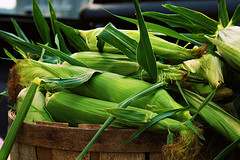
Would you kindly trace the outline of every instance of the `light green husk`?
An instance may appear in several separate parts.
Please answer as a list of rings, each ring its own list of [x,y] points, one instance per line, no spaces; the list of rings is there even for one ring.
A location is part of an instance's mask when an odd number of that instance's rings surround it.
[[[220,87],[224,82],[223,72],[224,62],[221,61],[218,57],[214,56],[211,54],[207,54],[205,55],[204,55],[200,58],[186,61],[183,63],[183,67],[193,73],[195,73],[199,75],[205,79],[213,89]]]
[[[104,71],[106,71],[128,76],[131,75],[136,74],[141,71],[140,68],[140,66],[135,62],[129,61],[129,60],[125,55],[119,54],[103,53],[91,51],[86,51],[88,52],[78,52],[74,54],[71,55],[71,57],[76,59],[87,65],[89,67],[93,69]],[[69,63],[65,62],[64,61],[63,65],[70,65]]]
[[[47,109],[52,116],[56,121],[67,122],[74,126],[80,123],[93,124],[101,124],[105,122],[109,115],[105,110],[109,110],[116,109],[117,103],[110,102],[81,96],[72,93],[66,92],[57,92],[47,97]],[[175,133],[179,133],[178,139],[175,139],[174,143],[170,145],[165,145],[163,148],[163,153],[165,157],[169,159],[176,158],[189,158],[191,159],[198,155],[200,148],[198,136],[189,128],[179,121],[170,118],[166,118],[161,120],[154,125],[149,128],[149,131],[159,133],[167,132],[170,131]],[[152,118],[158,114],[152,112],[148,110],[137,108],[130,106],[122,110],[133,113],[135,114],[128,115],[119,113],[115,121],[112,125],[116,127],[127,127],[134,128],[138,129],[144,125]]]
[[[218,52],[219,55],[224,58],[224,59],[233,69],[234,70],[239,72],[240,70],[240,27],[238,26],[229,26],[225,28],[221,30],[220,30],[216,33],[216,37],[214,38],[207,37],[212,43],[216,45]]]
[[[185,69],[200,76],[206,83],[207,84],[201,83],[192,83],[191,86],[191,90],[203,96],[207,96],[211,93],[213,89],[217,88],[216,95],[215,93],[214,99],[217,100],[232,96],[233,93],[231,89],[224,86],[224,75],[226,75],[227,69],[226,63],[219,59],[220,58],[211,54],[206,54],[201,57],[202,58],[185,61],[181,66]]]
[[[76,59],[82,62],[88,66],[89,67],[93,69],[110,72],[131,77],[138,79],[142,79],[146,81],[147,81],[151,80],[147,72],[141,68],[137,62],[130,61],[125,55],[119,54],[107,53],[103,53],[92,51],[86,51],[84,52],[80,52],[74,53],[71,57]],[[186,72],[180,69],[180,67],[175,65],[171,65],[163,64],[159,62],[157,62],[158,76],[158,80],[161,81],[163,80],[168,81],[181,80],[186,74]],[[63,65],[70,65],[69,63],[65,62],[64,61]]]
[[[72,88],[68,88],[68,90],[74,93],[85,96],[118,103],[122,102],[124,100],[130,96],[151,85],[150,83],[143,81],[108,72],[103,73],[94,75],[90,80],[82,85]],[[31,80],[37,77],[44,79],[49,78],[67,78],[80,75],[90,70],[90,69],[82,67],[45,63],[32,60],[24,60],[26,61],[19,62],[16,67],[17,68],[17,72],[20,77],[20,85],[28,85]],[[159,109],[175,109],[184,107],[179,104],[169,95],[167,91],[163,89],[156,90],[157,91],[135,101],[130,105],[141,108],[145,108],[149,106],[153,106]],[[181,121],[185,121],[191,117],[188,111],[183,111],[178,113],[173,117]]]
[[[183,61],[192,59],[197,57],[199,53],[199,48],[188,49],[167,41],[161,38],[156,36],[152,33],[150,32],[149,36],[151,44],[152,44],[153,50],[156,55],[157,58],[163,59],[170,63],[177,64],[182,63]],[[79,30],[80,34],[87,44],[91,51],[98,51],[97,44],[97,38],[96,36],[105,28],[95,28],[97,29],[87,30]],[[126,34],[138,42],[140,38],[139,31],[137,30],[118,30]],[[115,53],[120,52],[119,50],[113,47],[110,44],[106,43],[103,49],[104,52]]]
[[[49,116],[45,110],[45,98],[43,94],[39,91],[37,91],[35,95],[32,103],[25,118],[25,121],[36,123],[36,121],[47,121],[51,122],[52,121]],[[16,105],[15,104],[17,114],[22,104],[24,97],[25,97],[28,90],[28,88],[25,88],[21,90],[17,98]]]

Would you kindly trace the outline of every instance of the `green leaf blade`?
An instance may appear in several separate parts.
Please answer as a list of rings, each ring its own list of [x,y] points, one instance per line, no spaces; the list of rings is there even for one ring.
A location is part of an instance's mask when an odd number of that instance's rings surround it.
[[[144,12],[143,15],[144,16],[160,21],[161,21],[171,26],[172,27],[180,27],[185,29],[193,33],[202,33],[204,30],[205,29],[200,26],[197,26],[181,15],[179,14],[166,14],[155,12]]]
[[[148,28],[152,30],[166,35],[174,38],[182,40],[187,42],[191,42],[191,43],[196,45],[198,46],[202,46],[202,44],[196,41],[195,40],[181,34],[173,30],[163,26],[156,24],[148,22],[145,22],[145,23],[147,27]],[[115,16],[116,17],[129,22],[134,24],[138,25],[138,21],[135,19],[125,17],[116,15],[111,13],[109,13]]]
[[[134,3],[136,14],[138,20],[140,33],[140,39],[137,50],[137,61],[141,67],[147,71],[149,75],[155,83],[157,80],[157,69],[156,60],[149,37],[148,33],[143,17],[140,9],[139,2],[136,0],[134,2]]]
[[[38,43],[38,45],[47,51],[50,52],[60,58],[68,62],[69,64],[78,66],[87,67],[88,69],[87,65],[86,65],[79,61],[60,51],[56,49],[52,48],[48,46],[46,46],[42,44]]]
[[[38,54],[36,55],[41,55],[42,49],[42,48],[32,43],[27,42],[22,39],[19,37],[11,33],[4,31],[0,30],[0,38],[1,38],[11,45],[15,48],[22,50],[25,54],[28,53],[33,54],[31,55]],[[47,52],[45,53],[49,56],[53,56],[53,54],[49,52]]]
[[[229,18],[227,9],[225,0],[218,0],[218,9],[219,21],[222,26],[225,27],[227,26],[229,22]]]
[[[240,24],[240,15],[239,17],[240,13],[240,4],[239,4],[235,11],[234,12],[234,13],[230,21],[231,23],[231,25],[235,26],[239,26]]]
[[[51,85],[53,84],[56,84],[58,86],[66,89],[71,88],[77,87],[78,86],[90,80],[95,74],[100,73],[100,72],[94,70],[90,70],[92,71],[89,71],[78,76],[69,78],[57,78],[45,79],[41,81],[41,84],[46,85],[48,85],[48,83],[51,87],[55,85]]]
[[[73,46],[76,50],[81,51],[89,51],[89,49],[86,43],[75,30],[75,29],[60,22],[56,21],[55,22],[58,26],[65,34],[71,46]]]
[[[193,23],[198,26],[206,28],[205,29],[205,33],[208,34],[213,34],[217,31],[218,27],[218,22],[214,20],[199,12],[182,7],[178,7],[173,5],[167,4],[166,4],[162,6],[172,11],[173,12],[177,13],[183,16],[188,19]]]
[[[17,23],[13,18],[11,18],[12,22],[14,25],[14,27],[19,37],[26,41],[26,42],[30,42],[20,27]]]
[[[50,31],[49,27],[40,9],[36,0],[33,0],[32,8],[33,10],[33,18],[37,29],[40,35],[40,36],[45,44],[48,43],[49,46],[52,46],[51,42]]]
[[[118,49],[130,59],[135,61],[136,59],[136,51],[138,43],[133,39],[131,38],[127,35],[118,30],[110,23],[109,23],[97,37],[113,46]]]
[[[51,0],[48,0],[49,9],[50,13],[50,17],[52,28],[55,36],[56,35],[57,35],[59,40],[60,46],[60,50],[65,53],[67,54],[71,54],[71,53],[68,49],[65,43],[64,39],[58,26],[55,22],[57,21],[57,18],[53,7],[50,1]]]
[[[2,146],[0,152],[0,158],[1,160],[5,160],[7,159],[14,144],[16,137],[17,139],[17,134],[19,131],[25,118],[28,111],[30,107],[36,92],[38,87],[38,83],[36,79],[35,79],[31,85],[24,99],[19,111],[16,116],[10,128]]]
[[[182,108],[180,109],[176,109],[167,111],[160,114],[156,116],[151,119],[143,126],[132,135],[131,137],[121,144],[121,146],[122,146],[128,143],[134,139],[138,136],[144,131],[148,128],[155,124],[159,121],[170,116],[171,116],[176,113],[185,109],[187,108]]]

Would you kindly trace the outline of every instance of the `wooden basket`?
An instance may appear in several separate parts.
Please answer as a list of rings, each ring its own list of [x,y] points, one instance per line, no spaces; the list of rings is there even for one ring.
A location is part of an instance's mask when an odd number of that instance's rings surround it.
[[[85,147],[98,130],[100,126],[96,125],[79,125],[79,127],[69,127],[67,123],[61,123],[37,122],[37,124],[26,122],[24,122],[18,135],[15,143],[12,149],[11,154],[11,160],[74,160],[78,157],[80,153]],[[122,147],[118,146],[131,136],[136,130],[122,129],[117,129],[110,127],[103,132],[99,137],[90,150],[83,159],[86,160],[134,160],[157,159],[161,160],[161,146],[166,143],[166,135],[159,136],[159,134],[147,133],[142,134],[133,141],[126,145]],[[9,126],[10,126],[15,117],[15,113],[10,110],[8,114],[9,120]]]
[[[40,122],[34,123],[24,122],[18,135],[10,155],[11,160],[75,160],[98,130],[100,126],[96,125],[90,125],[82,124],[77,127],[69,127],[67,123],[58,123]],[[109,127],[101,134],[88,153],[84,156],[83,160],[163,160],[161,152],[161,148],[166,142],[166,134],[160,134],[162,135],[147,132],[143,133],[134,140],[123,147],[118,146],[131,136],[136,130],[124,129],[118,129],[111,127]],[[223,148],[222,142],[219,141],[220,145],[216,144],[210,150],[202,152],[202,155],[205,159],[210,160],[218,154]],[[15,117],[15,113],[11,110],[8,112],[9,126],[11,125]],[[203,160],[200,155],[196,160]]]

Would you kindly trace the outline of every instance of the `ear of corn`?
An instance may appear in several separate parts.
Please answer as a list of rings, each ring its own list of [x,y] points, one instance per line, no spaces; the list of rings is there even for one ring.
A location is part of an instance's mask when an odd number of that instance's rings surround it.
[[[126,77],[108,72],[103,72],[105,73],[98,74],[94,76],[87,82],[82,85],[75,87],[67,89],[74,93],[85,96],[99,99],[119,103],[123,101],[123,100],[147,87],[152,84],[139,80],[128,77]],[[31,60],[27,60],[18,63],[16,67],[17,68],[17,72],[20,77],[20,84],[27,85],[33,78],[38,77],[43,79],[50,78],[68,78],[83,74],[91,70],[83,67],[72,66],[53,64],[49,64],[41,62]],[[161,108],[174,109],[184,107],[179,104],[163,89],[159,89],[158,91],[148,95],[133,102],[131,105],[141,108],[145,108],[150,105],[158,106],[156,108]],[[176,115],[176,118],[180,120],[187,120],[190,116],[188,111],[178,112],[179,115]]]
[[[213,90],[213,88],[208,85],[210,84],[198,83],[192,83],[191,87],[189,89],[194,92],[199,94],[200,95],[204,96],[202,97],[207,97]],[[223,86],[222,86],[218,88],[217,89],[213,99],[214,101],[223,100],[224,98],[228,98],[232,96],[233,94],[233,90],[230,88]]]
[[[156,116],[157,114],[147,110],[129,106],[127,109],[115,108],[117,105],[117,103],[110,102],[77,95],[72,93],[66,92],[57,92],[47,98],[47,109],[55,120],[60,121],[67,122],[74,126],[80,123],[95,124],[101,124],[105,122],[109,115],[105,110],[107,110],[111,113],[115,112],[116,120],[112,125],[119,127],[125,126],[123,127],[139,128],[146,124],[151,118]],[[175,133],[180,133],[180,140],[176,140],[173,144],[164,146],[163,154],[164,153],[166,157],[195,157],[198,153],[200,148],[198,140],[196,134],[190,129],[179,121],[170,118],[166,118],[159,121],[149,129],[149,131],[158,133],[165,132],[169,130]]]
[[[52,94],[48,93],[47,99],[47,103],[46,108],[54,119],[61,122],[66,122],[73,126],[77,126],[79,124],[103,124],[110,114],[105,111],[107,109],[109,113],[113,113],[114,109],[117,105],[117,103],[106,101],[101,100],[82,96],[68,92],[60,91],[62,92],[57,92]],[[152,118],[157,115],[157,114],[149,110],[128,106],[127,109],[128,110],[117,108],[116,109],[118,113],[113,115],[118,117],[117,121],[119,125],[122,123],[126,126],[137,128],[141,126],[146,123]],[[182,122],[169,118],[166,119],[160,122],[157,126],[153,127],[152,131],[159,132],[165,131],[169,129],[176,132],[188,128],[180,123]],[[124,111],[122,113],[118,111]],[[125,113],[128,112],[128,114]]]
[[[116,104],[109,102],[91,98],[80,96],[72,93],[66,92],[56,92],[58,93],[51,94],[49,93],[46,99],[46,104],[47,102],[46,108],[51,115],[56,121],[65,122],[69,123],[72,126],[76,126],[79,124],[103,124],[108,117],[110,115],[103,110],[106,108],[116,107]]]
[[[225,61],[236,71],[240,71],[240,61],[239,57],[240,51],[239,53],[240,48],[239,45],[239,41],[240,27],[238,26],[229,26],[219,31],[218,31],[215,38],[206,37],[212,42],[212,43],[216,45],[219,55],[224,58]]]
[[[68,78],[82,74],[87,72],[91,70],[90,69],[81,67],[80,68],[75,66],[68,67],[58,64],[54,64],[46,63],[38,61],[35,61],[31,59],[27,59],[20,61],[13,67],[12,71],[15,72],[12,74],[16,74],[19,75],[19,83],[24,86],[27,86],[34,78],[39,77],[40,79],[53,78]]]
[[[178,64],[183,62],[183,61],[192,59],[197,57],[198,52],[200,48],[187,49],[176,44],[172,43],[169,42],[161,38],[156,36],[152,33],[153,34],[149,34],[150,41],[152,45],[153,50],[157,58],[163,59],[170,63],[174,64]],[[97,35],[101,33],[103,29],[104,28],[96,28],[98,29],[89,30],[83,31],[85,30],[80,30],[81,35],[83,38],[87,43],[90,50],[94,51],[98,51],[97,46]],[[121,31],[129,36],[138,42],[140,38],[140,36],[139,31],[135,30],[119,30]],[[103,50],[104,52],[108,52],[115,53],[120,52],[119,50],[110,45],[111,44],[106,43]]]
[[[240,121],[236,118],[232,116],[228,113],[222,109],[222,108],[211,102],[210,102],[200,111],[200,115],[209,125],[210,126],[219,133],[221,134],[229,140],[232,141],[234,141],[240,137]],[[193,108],[198,109],[204,99],[204,98],[190,91],[185,90],[185,94],[187,99]],[[238,145],[239,146],[240,148],[240,145]]]
[[[141,68],[137,62],[130,61],[126,56],[121,54],[105,53],[91,51],[89,52],[78,52],[70,56],[82,62],[92,69],[111,72],[131,77],[138,79],[142,79],[146,81],[150,81],[150,78],[146,71]],[[179,80],[183,79],[183,78],[186,74],[187,73],[179,68],[181,67],[174,65],[169,65],[158,62],[157,63],[158,77],[159,81],[164,80],[168,81]],[[69,65],[69,63],[65,62],[64,61],[63,65]]]
[[[31,105],[25,118],[25,121],[31,122],[35,122],[34,123],[38,120],[39,121],[52,121],[47,113],[46,114],[45,107],[45,98],[43,94],[41,92],[37,91],[34,97]],[[17,98],[16,108],[16,112],[18,112],[22,104],[22,102],[24,98],[26,95],[28,89],[26,88],[24,88],[19,94]]]
[[[81,95],[95,98],[113,102],[119,103],[130,96],[147,87],[150,85],[149,83],[142,81],[126,77],[121,77],[123,76],[105,72],[107,73],[100,74],[89,80],[86,84],[87,85],[81,85],[74,88],[70,89],[73,93],[76,93]],[[148,106],[154,106],[158,108],[164,108],[173,109],[180,108],[184,107],[179,104],[172,98],[171,97],[166,90],[162,89],[158,89],[155,93],[150,94],[131,103],[131,105],[137,107],[141,108],[145,108]],[[189,119],[190,115],[189,115],[188,111],[183,111],[184,113],[180,112],[181,116],[176,114],[176,118],[180,120],[185,120]]]
[[[138,64],[135,62],[129,61],[129,60],[125,55],[119,54],[104,53],[96,52],[92,52],[94,51],[90,52],[79,52],[72,55],[71,56],[71,57],[76,59],[87,65],[89,67],[93,69],[104,71],[106,71],[116,73],[122,75],[130,76],[138,73],[139,71],[140,73],[140,68]],[[63,65],[70,65],[66,62],[64,62]]]
[[[224,63],[217,57],[210,54],[205,54],[207,55],[203,55],[200,59],[195,59],[187,61],[184,62],[183,65],[186,69],[201,76],[206,80],[212,88],[217,88],[221,86],[224,82],[223,71]]]

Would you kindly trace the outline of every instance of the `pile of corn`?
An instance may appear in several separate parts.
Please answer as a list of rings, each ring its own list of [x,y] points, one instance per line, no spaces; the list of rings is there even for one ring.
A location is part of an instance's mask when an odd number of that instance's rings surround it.
[[[240,69],[239,28],[235,18],[230,21],[227,26],[212,20],[214,28],[216,23],[216,30],[209,33],[202,28],[201,32],[203,41],[202,43],[196,35],[190,42],[200,41],[191,49],[162,39],[163,34],[148,31],[148,36],[156,62],[157,80],[152,79],[151,75],[138,60],[138,44],[142,37],[140,30],[123,30],[111,28],[130,41],[131,45],[122,40],[120,46],[102,37],[104,32],[108,32],[109,25],[104,28],[98,28],[90,30],[77,30],[56,21],[52,16],[52,25],[55,26],[54,32],[57,49],[43,36],[43,41],[46,45],[31,43],[20,32],[19,37],[0,30],[0,36],[16,48],[24,59],[16,59],[6,50],[6,54],[16,63],[11,70],[7,90],[14,109],[18,112],[28,89],[35,79],[40,78],[37,91],[26,116],[25,121],[33,122],[40,121],[48,121],[65,122],[72,126],[80,124],[103,124],[111,115],[115,119],[110,125],[121,128],[130,128],[139,129],[143,127],[159,115],[174,111],[174,113],[158,121],[146,130],[150,132],[175,134],[174,140],[163,147],[162,151],[166,159],[194,159],[200,152],[203,139],[202,128],[206,125],[232,142],[237,141],[240,136],[239,110],[234,105],[238,98],[239,90],[236,82]],[[153,90],[133,101],[125,108],[117,107],[131,97],[161,81],[165,85]],[[60,28],[66,35],[70,43],[78,51],[72,55],[67,49],[61,35]],[[166,5],[165,7],[183,16],[176,6]],[[231,108],[231,112],[225,110],[216,104],[222,104]],[[39,14],[38,5],[34,0],[35,13]],[[156,13],[149,13],[144,16],[154,17]],[[41,35],[44,35],[39,26],[36,25]],[[119,40],[123,37],[114,36]],[[99,47],[101,41],[104,46]],[[159,17],[165,15],[159,13]],[[199,115],[200,119],[194,119]],[[50,2],[50,9],[53,9]],[[189,17],[188,21],[193,20]]]

